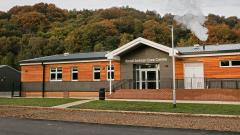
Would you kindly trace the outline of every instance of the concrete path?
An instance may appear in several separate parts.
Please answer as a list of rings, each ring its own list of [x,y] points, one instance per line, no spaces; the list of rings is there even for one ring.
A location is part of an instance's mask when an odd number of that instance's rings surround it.
[[[198,101],[182,100],[177,100],[177,103],[189,103],[204,104],[225,104],[236,105],[240,105],[240,102],[223,101]],[[170,100],[158,100],[142,99],[108,99],[106,100],[113,101],[133,101],[148,102],[160,102],[167,103],[171,103],[174,101]]]
[[[78,101],[65,104],[54,106],[51,108],[68,108],[69,107],[78,105],[86,103],[91,101],[95,101],[93,99],[91,100],[82,100]]]

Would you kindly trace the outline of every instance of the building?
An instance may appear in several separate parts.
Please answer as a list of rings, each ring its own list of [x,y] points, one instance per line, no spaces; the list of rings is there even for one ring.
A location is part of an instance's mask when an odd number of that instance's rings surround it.
[[[80,53],[56,55],[20,61],[22,74],[21,78],[23,94],[26,96],[98,96],[98,88],[105,88],[111,92],[122,89],[123,90],[141,89],[144,90],[170,90],[172,86],[172,48],[141,38],[137,38],[115,50],[108,52]],[[229,44],[227,45],[213,45],[201,46],[197,45],[188,47],[177,47],[174,52],[176,57],[176,85],[179,90],[186,92],[189,90],[195,90],[202,92],[209,89],[226,89],[236,90],[240,88],[240,44]],[[216,92],[222,92],[220,90]]]
[[[13,93],[13,96],[16,95],[19,95],[20,89],[20,72],[17,70],[9,66],[5,65],[0,65],[0,96],[11,96]],[[15,94],[14,93],[11,92],[15,92]]]

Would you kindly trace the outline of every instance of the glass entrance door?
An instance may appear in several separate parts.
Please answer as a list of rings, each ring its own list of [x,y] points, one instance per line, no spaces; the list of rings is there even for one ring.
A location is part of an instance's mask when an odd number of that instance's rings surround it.
[[[154,67],[156,68],[140,68],[139,71],[139,88],[142,89],[158,89],[159,87],[158,74],[159,74],[158,66]]]
[[[147,88],[150,89],[156,89],[157,87],[157,71],[146,71],[147,77]]]

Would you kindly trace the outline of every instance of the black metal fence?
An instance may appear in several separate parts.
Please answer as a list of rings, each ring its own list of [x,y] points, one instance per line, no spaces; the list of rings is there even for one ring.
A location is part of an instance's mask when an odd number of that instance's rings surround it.
[[[4,96],[8,97],[12,96],[10,97],[16,97],[21,96],[21,84],[20,82],[6,81],[0,81],[0,96],[4,97]]]
[[[240,79],[213,79],[209,78],[193,77],[188,77],[190,78],[180,79],[176,79],[176,88],[181,89],[240,89]],[[117,83],[115,83],[112,87],[113,90],[122,89],[139,89],[139,82],[135,80],[131,79],[124,79],[126,80],[122,80]],[[172,78],[165,78],[158,81],[159,84],[158,85],[159,89],[165,89],[172,88],[173,81]]]

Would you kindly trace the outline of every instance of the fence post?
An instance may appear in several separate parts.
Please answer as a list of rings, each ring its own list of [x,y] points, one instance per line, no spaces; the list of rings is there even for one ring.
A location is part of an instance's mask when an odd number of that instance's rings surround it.
[[[20,81],[19,86],[19,97],[22,97],[22,83]]]
[[[208,80],[208,86],[210,90],[211,88],[211,80]]]
[[[14,95],[14,83],[13,81],[12,86],[11,97],[15,96]]]
[[[223,81],[221,79],[221,89],[223,89]]]
[[[192,77],[190,78],[191,80],[191,90],[192,88]]]
[[[238,82],[238,80],[236,80],[236,89],[239,89]]]

